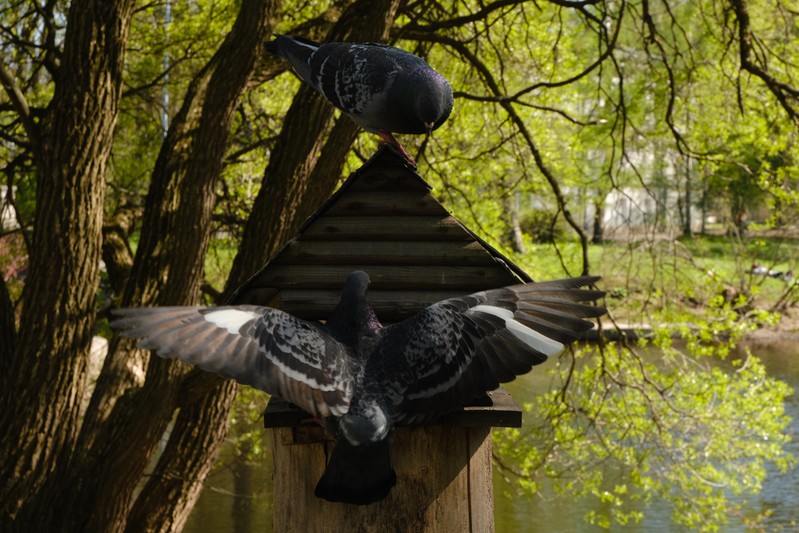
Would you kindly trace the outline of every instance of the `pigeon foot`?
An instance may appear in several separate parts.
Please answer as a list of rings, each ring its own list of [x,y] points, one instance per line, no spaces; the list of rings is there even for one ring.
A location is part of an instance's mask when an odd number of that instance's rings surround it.
[[[396,139],[390,132],[380,131],[375,132],[382,140],[396,149],[407,161],[414,169],[418,167],[414,159],[404,148]]]

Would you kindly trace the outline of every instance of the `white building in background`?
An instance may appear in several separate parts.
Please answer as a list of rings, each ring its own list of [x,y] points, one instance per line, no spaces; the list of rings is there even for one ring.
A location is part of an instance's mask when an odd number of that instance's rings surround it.
[[[602,218],[603,233],[605,238],[622,238],[630,235],[654,232],[672,234],[680,234],[683,228],[682,215],[683,206],[678,191],[662,188],[622,187],[613,190],[604,198]],[[593,230],[595,207],[592,195],[597,194],[589,189],[570,187],[564,187],[563,191],[572,203],[570,207],[578,222],[590,236]],[[517,194],[517,208],[523,217],[525,210],[542,211],[551,211],[552,207],[542,196],[531,193],[526,195]],[[702,231],[702,210],[693,204],[690,212],[692,232]]]
[[[7,200],[7,195],[8,189],[7,185],[0,185],[0,231],[18,228],[16,212],[11,204]],[[15,193],[16,188],[12,189]]]
[[[662,228],[682,229],[681,212],[683,208],[680,204],[680,199],[677,191],[671,190],[657,192],[639,187],[624,187],[610,192],[604,201],[603,225],[606,235],[611,237],[614,232],[630,232],[651,231],[653,227]],[[693,204],[690,209],[691,225],[692,232],[699,232],[702,228],[702,211]],[[593,215],[593,206],[588,208],[591,218]]]

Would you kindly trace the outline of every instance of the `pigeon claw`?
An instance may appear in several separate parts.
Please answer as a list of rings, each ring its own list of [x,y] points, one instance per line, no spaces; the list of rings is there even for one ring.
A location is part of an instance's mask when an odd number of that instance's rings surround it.
[[[324,429],[325,427],[324,421],[321,418],[317,417],[308,417],[310,418],[301,419],[300,424],[309,425],[317,425],[322,428]]]
[[[414,169],[418,167],[414,159],[404,148],[396,139],[390,132],[382,131],[377,131],[376,134],[384,141],[388,144],[396,149],[406,160]]]

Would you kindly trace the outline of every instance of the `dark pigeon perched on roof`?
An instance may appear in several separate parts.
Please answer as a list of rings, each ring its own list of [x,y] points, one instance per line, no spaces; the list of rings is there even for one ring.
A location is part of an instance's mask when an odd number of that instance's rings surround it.
[[[429,134],[443,124],[450,114],[453,106],[453,94],[449,82],[419,57],[398,48],[381,44],[336,42],[320,44],[304,39],[275,34],[275,39],[266,45],[267,51],[289,61],[301,79],[310,85],[367,131],[374,133],[396,148],[415,166],[414,160],[391,133],[412,134]]]
[[[256,306],[125,308],[114,312],[119,318],[111,324],[125,336],[140,339],[138,346],[156,351],[162,357],[178,359],[288,400],[319,419],[336,442],[332,454],[315,492],[319,498],[365,505],[384,498],[397,481],[389,455],[389,443],[396,424],[419,424],[449,413],[560,352],[566,344],[594,325],[586,319],[604,315],[605,309],[583,303],[599,299],[603,292],[581,288],[598,280],[593,276],[511,286],[439,301],[404,321],[384,328],[367,302],[368,274],[359,270],[348,275],[338,304],[324,324],[304,321],[280,310]]]

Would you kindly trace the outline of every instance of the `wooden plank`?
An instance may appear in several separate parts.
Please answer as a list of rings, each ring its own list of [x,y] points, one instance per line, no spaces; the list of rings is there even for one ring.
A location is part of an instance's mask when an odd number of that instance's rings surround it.
[[[352,191],[348,190],[323,212],[325,216],[332,216],[375,215],[387,217],[405,215],[434,216],[446,216],[450,213],[427,192],[420,190],[398,190]]]
[[[331,265],[388,265],[403,266],[408,265],[499,266],[492,256],[477,242],[423,242],[403,241],[387,242],[373,241],[349,242],[305,241],[299,240],[291,243],[279,256],[274,259],[272,264]]]
[[[296,265],[275,264],[253,280],[250,286],[253,289],[258,287],[280,289],[317,289],[340,290],[348,273],[357,270],[366,270],[371,278],[370,290],[460,290],[474,292],[490,287],[499,287],[514,283],[514,279],[502,270],[491,267],[477,266],[464,266],[455,268],[447,266],[386,266],[348,265],[344,266]]]
[[[258,305],[272,307],[279,307],[279,289],[272,287],[261,287],[252,281],[247,283],[247,285],[240,289],[235,298],[231,303],[237,305]]]
[[[473,500],[469,508],[469,532],[494,532],[494,513],[493,504],[494,498],[492,468],[493,470],[492,441],[490,434],[486,435],[483,428],[471,428],[467,431],[468,439],[468,452],[470,459],[467,465],[468,472],[470,496]],[[491,505],[479,505],[482,501],[491,503]]]
[[[399,531],[437,533],[493,531],[493,492],[485,480],[491,478],[490,428],[431,427],[398,428],[391,446],[392,461],[398,477],[397,484],[385,499],[367,506],[358,506],[329,502],[315,498],[312,493],[332,449],[329,441],[283,444],[294,437],[289,428],[273,429],[274,483],[273,530],[284,532],[350,531],[367,532]]]
[[[373,240],[392,241],[415,240],[439,241],[452,240],[464,241],[473,239],[453,216],[436,216],[321,216],[310,224],[301,235],[301,240]]]
[[[443,425],[448,425],[464,427],[481,427],[485,426],[496,427],[511,427],[518,428],[522,426],[522,410],[514,400],[508,391],[501,387],[487,393],[488,402],[484,405],[479,404],[469,405],[459,410],[442,417],[437,423]]]
[[[301,446],[286,446],[284,442],[290,442],[293,438],[292,428],[271,429],[272,439],[272,450],[274,465],[273,482],[274,498],[272,512],[273,525],[281,527],[275,527],[273,531],[303,531],[299,528],[311,510],[317,508],[320,500],[313,494],[316,482],[323,472],[326,462],[326,449],[329,445],[324,439],[314,443],[306,443]],[[325,529],[317,528],[304,531],[322,531]]]

